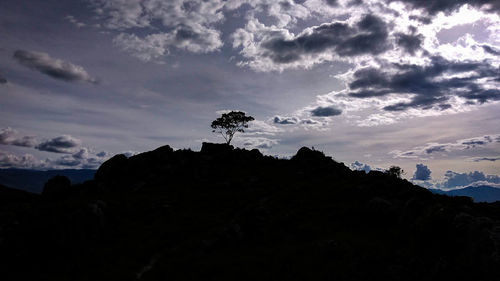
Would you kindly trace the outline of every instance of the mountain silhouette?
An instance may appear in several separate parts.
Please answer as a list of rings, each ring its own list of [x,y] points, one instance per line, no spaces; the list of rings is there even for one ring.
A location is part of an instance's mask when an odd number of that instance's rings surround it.
[[[18,169],[10,168],[8,169],[0,169],[0,184],[9,187],[11,187],[34,193],[41,193],[43,189],[44,184],[51,178],[58,175],[65,176],[73,183],[83,183],[84,181],[92,179],[96,171],[91,169],[73,169],[51,170],[44,171],[24,169]]]
[[[470,198],[439,195],[383,172],[353,171],[319,151],[303,147],[289,160],[266,156],[257,150],[240,149],[224,144],[203,143],[201,151],[175,150],[168,146],[130,157],[116,155],[101,165],[93,179],[73,186],[63,176],[47,182],[41,195],[0,187],[0,258],[0,275],[3,280],[500,280],[500,203],[474,203]]]
[[[471,197],[474,201],[479,202],[491,202],[500,201],[500,188],[486,185],[481,185],[477,186],[470,186],[462,188],[450,190],[432,189],[428,189],[435,193],[448,195],[449,196],[464,196]]]

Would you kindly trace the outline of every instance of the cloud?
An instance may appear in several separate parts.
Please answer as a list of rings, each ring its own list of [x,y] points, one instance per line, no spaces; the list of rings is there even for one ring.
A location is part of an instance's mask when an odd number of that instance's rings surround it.
[[[388,28],[386,24],[380,17],[369,14],[353,24],[343,21],[336,21],[307,28],[295,37],[288,29],[264,25],[254,18],[249,21],[246,26],[235,31],[233,35],[233,48],[242,47],[240,54],[247,60],[240,62],[240,65],[247,65],[258,71],[281,70],[287,68],[308,67],[324,61],[342,60],[342,57],[352,57],[364,55],[377,55],[389,49],[390,45],[388,41]]]
[[[79,149],[79,150],[72,154],[67,154],[53,160],[48,158],[46,165],[54,169],[63,168],[75,168],[92,169],[96,169],[106,160],[110,157],[109,153],[104,151],[97,153],[95,153],[88,148],[84,147]]]
[[[13,137],[16,133],[16,131],[9,127],[6,128],[1,130],[0,133],[0,144],[2,144],[7,145],[5,144],[10,144]]]
[[[43,167],[43,163],[35,158],[32,154],[26,154],[19,156],[13,154],[5,151],[0,150],[0,168],[18,168],[33,169],[37,169]]]
[[[286,125],[297,124],[299,121],[300,120],[296,117],[287,117],[275,116],[273,119],[273,123],[277,124]]]
[[[82,82],[97,83],[97,80],[90,76],[83,67],[58,59],[50,57],[49,55],[45,53],[22,50],[18,50],[14,52],[13,57],[21,64],[32,69],[56,79],[63,80],[69,82]]]
[[[484,175],[484,172],[477,171],[466,173],[458,173],[451,171],[447,171],[445,174],[445,178],[442,184],[443,188],[456,188],[463,187],[474,184],[476,182],[484,182],[493,183],[497,184],[500,183],[500,177],[496,175]]]
[[[431,171],[426,165],[422,164],[416,164],[416,170],[412,178],[412,180],[420,180],[424,181],[432,179],[431,178]]]
[[[464,100],[463,104],[468,103],[483,103],[500,100],[500,90],[490,87],[497,84],[496,80],[500,74],[500,70],[488,64],[479,62],[453,62],[440,57],[432,57],[429,65],[425,66],[410,64],[398,64],[386,65],[385,71],[378,68],[369,67],[360,69],[354,72],[350,81],[348,94],[353,97],[362,98],[380,97],[392,94],[413,95],[410,101],[397,103],[386,106],[382,109],[388,111],[402,111],[412,108],[445,110],[452,107],[449,103],[451,97],[457,97]]]
[[[9,127],[5,128],[0,130],[0,144],[6,145],[10,145],[26,147],[34,147],[37,143],[37,142],[34,136],[28,136],[20,137],[22,138],[17,137],[18,132],[15,130]]]
[[[473,186],[473,187],[486,185],[494,187],[500,187],[500,177],[497,175],[486,175],[480,171],[467,172],[463,173],[459,173],[451,171],[447,171],[442,179],[438,180],[433,180],[429,177],[424,180],[425,176],[427,176],[426,170],[424,174],[419,180],[415,175],[411,180],[413,183],[427,188],[446,190],[462,189],[461,188]]]
[[[279,140],[267,138],[265,137],[250,137],[252,138],[247,137],[243,137],[242,139],[243,145],[248,147],[251,148],[264,149],[269,149],[273,147],[275,145],[279,143]]]
[[[169,48],[174,47],[196,53],[208,53],[219,49],[223,44],[220,38],[220,33],[214,30],[205,28],[201,26],[182,26],[171,32],[167,33],[161,33],[151,34],[141,38],[134,34],[122,33],[115,37],[113,42],[125,51],[129,52],[134,56],[144,61],[150,61],[169,54]]]
[[[358,162],[360,161],[356,161],[352,163],[351,163],[350,167],[352,170],[361,171],[365,171],[365,173],[369,173],[371,171],[371,167],[369,165]]]
[[[110,156],[106,152],[93,155],[89,149],[85,148],[73,154],[67,154],[55,159],[50,159],[40,160],[30,154],[16,155],[12,153],[0,150],[0,168],[8,168],[31,169],[40,170],[73,168],[96,169]],[[84,149],[85,153],[81,153]]]
[[[131,151],[129,150],[130,151],[126,151],[119,153],[125,155],[126,157],[130,157],[138,154],[142,152],[135,151]]]
[[[6,84],[8,82],[7,79],[1,76],[0,77],[0,84]]]
[[[51,164],[54,166],[73,167],[75,167],[81,165],[81,160],[83,159],[74,158],[73,156],[69,155],[65,155],[55,160],[51,161]]]
[[[342,110],[332,107],[318,107],[312,110],[311,111],[311,115],[315,117],[325,117],[336,116],[342,114]]]
[[[487,45],[481,45],[481,46],[484,50],[485,51],[490,54],[497,56],[500,56],[500,51],[499,51],[495,48],[491,46]]]
[[[253,135],[257,136],[258,135],[264,135],[273,136],[279,133],[283,132],[283,130],[273,125],[268,122],[259,120],[255,120],[253,121],[248,123],[249,127],[245,130],[245,134],[246,136]]]
[[[120,31],[113,41],[117,46],[144,61],[150,61],[169,54],[171,48],[181,49],[195,53],[207,53],[215,51],[222,47],[221,32],[214,26],[224,19],[222,8],[227,4],[223,0],[204,1],[186,1],[178,0],[164,1],[154,0],[134,1],[112,0],[91,0],[98,17],[104,21],[103,26],[108,29]]]
[[[468,4],[479,8],[483,7],[491,11],[500,11],[500,3],[495,0],[424,0],[426,1],[418,0],[387,0],[387,2],[402,2],[409,5],[413,8],[422,9],[431,15],[435,15],[440,12],[449,13],[458,9],[464,5]]]
[[[68,135],[63,135],[61,136],[44,141],[38,144],[35,148],[41,151],[44,151],[58,153],[72,153],[76,151],[74,150],[81,145],[81,141]]]
[[[264,25],[255,18],[250,18],[246,26],[233,34],[233,47],[240,47],[243,60],[239,62],[239,66],[248,66],[258,71],[266,71],[313,67],[316,64],[341,61],[350,63],[349,70],[341,70],[334,77],[345,83],[345,89],[317,96],[315,103],[305,106],[303,110],[319,107],[334,107],[342,111],[346,121],[361,126],[375,126],[392,124],[409,118],[447,115],[474,110],[485,104],[498,103],[500,99],[500,56],[496,55],[498,38],[497,26],[500,22],[499,16],[470,6],[459,5],[460,9],[447,14],[441,13],[432,16],[415,9],[410,5],[385,5],[379,1],[370,0],[359,6],[348,6],[347,1],[338,1],[340,9],[334,8],[331,13],[332,22],[306,28],[281,28],[271,25]],[[330,28],[335,25],[356,28],[368,13],[383,22],[386,27],[386,50],[374,53],[368,53],[352,56],[340,56],[328,40],[322,40],[320,27]],[[486,36],[482,37],[465,34],[448,43],[443,43],[440,39],[440,31],[450,32],[455,27],[463,27],[464,24],[487,26]],[[308,1],[303,4],[312,9],[311,3],[332,9],[325,1]],[[313,44],[307,50],[306,43],[316,40],[322,44]],[[353,12],[343,18],[340,14],[347,9]],[[429,20],[417,19],[419,13]],[[273,50],[279,50],[275,60]],[[273,42],[270,47],[264,44],[268,42]],[[296,115],[284,113],[287,117]],[[291,32],[299,30],[296,34]]]
[[[77,20],[74,16],[70,15],[68,15],[65,17],[64,18],[74,25],[79,28],[82,27],[86,26],[86,24],[82,22]]]
[[[346,23],[338,22],[320,25],[309,30],[292,39],[288,39],[277,37],[262,42],[261,46],[269,52],[268,55],[275,63],[288,63],[300,59],[303,54],[311,54],[323,52],[328,49],[332,49],[340,55],[353,56],[363,54],[379,54],[387,49],[386,39],[388,35],[387,28],[383,20],[373,15],[367,15],[354,27],[350,26]]]
[[[35,137],[29,136],[18,137],[18,132],[9,127],[0,130],[0,144],[5,145],[9,145],[29,147],[42,151],[65,154],[59,158],[53,159],[49,158],[41,161],[31,154],[18,155],[0,150],[0,168],[16,168],[43,169],[78,168],[84,168],[95,169],[110,156],[107,152],[103,151],[96,153],[92,150],[86,147],[81,147],[81,140],[68,135],[64,135],[50,139],[41,142],[37,141]]]
[[[483,147],[489,145],[493,143],[498,142],[497,138],[500,136],[500,133],[495,135],[488,135],[466,139],[457,140],[457,141],[449,143],[429,143],[424,146],[420,146],[406,151],[401,151],[397,150],[389,152],[396,158],[424,158],[428,157],[433,154],[438,153],[444,153],[454,151],[462,151],[479,147]]]
[[[476,162],[489,161],[491,162],[500,161],[500,156],[496,157],[477,157],[472,159],[472,161]]]
[[[408,53],[415,56],[415,52],[420,49],[423,42],[424,38],[421,34],[415,35],[416,34],[411,34],[397,33],[396,35],[395,33],[396,39],[396,43],[401,47]]]
[[[102,151],[96,154],[97,157],[105,158],[103,157],[108,157],[109,155],[110,154],[104,151]]]
[[[89,152],[88,148],[81,148],[80,150],[72,155],[73,158],[78,159],[87,159],[89,156]]]
[[[325,1],[327,5],[335,7],[339,4],[337,0],[325,0]]]

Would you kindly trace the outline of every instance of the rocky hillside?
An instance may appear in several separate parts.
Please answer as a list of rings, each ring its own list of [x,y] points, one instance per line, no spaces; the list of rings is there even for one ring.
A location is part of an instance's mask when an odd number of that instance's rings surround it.
[[[3,280],[421,280],[500,280],[500,204],[474,203],[467,197],[450,197],[434,194],[409,182],[381,172],[355,172],[317,151],[302,147],[290,161],[262,155],[258,150],[235,149],[229,146],[204,143],[201,151],[174,150],[167,146],[128,158],[120,154],[105,162],[96,173],[94,179],[83,184],[71,186],[65,177],[57,177],[48,181],[41,196],[0,187],[0,275]]]

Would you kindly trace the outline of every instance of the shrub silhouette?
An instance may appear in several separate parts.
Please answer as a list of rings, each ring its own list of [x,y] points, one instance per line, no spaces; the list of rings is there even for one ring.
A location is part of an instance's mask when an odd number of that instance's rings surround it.
[[[397,166],[392,166],[385,172],[389,175],[394,177],[401,178],[405,173],[405,171],[401,168]]]
[[[222,116],[218,118],[211,123],[213,131],[211,132],[220,133],[226,141],[227,144],[229,145],[236,132],[244,133],[244,128],[248,128],[248,122],[255,120],[252,116],[246,116],[245,112],[237,111],[230,111],[232,112],[222,114]]]

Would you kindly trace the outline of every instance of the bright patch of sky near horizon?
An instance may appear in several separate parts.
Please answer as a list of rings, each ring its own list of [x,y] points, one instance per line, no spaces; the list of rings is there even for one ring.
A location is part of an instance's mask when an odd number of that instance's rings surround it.
[[[13,1],[7,0],[0,3],[0,144],[0,167],[52,168],[95,167],[114,153],[147,151],[165,144],[178,148],[199,149],[202,141],[222,141],[208,128],[218,111],[228,109],[244,110],[256,118],[248,132],[235,137],[234,144],[241,147],[258,148],[271,155],[292,155],[302,146],[312,146],[345,163],[358,161],[382,168],[398,164],[412,176],[416,163],[425,163],[437,177],[449,170],[459,172],[482,171],[486,174],[500,175],[500,5],[494,1],[428,1],[398,0],[328,1],[324,0],[288,1],[257,0],[171,1],[149,0]]]

